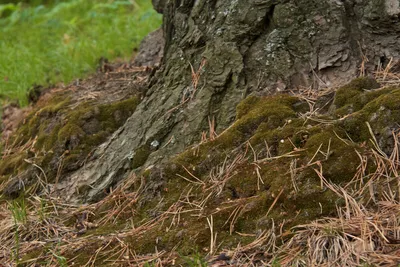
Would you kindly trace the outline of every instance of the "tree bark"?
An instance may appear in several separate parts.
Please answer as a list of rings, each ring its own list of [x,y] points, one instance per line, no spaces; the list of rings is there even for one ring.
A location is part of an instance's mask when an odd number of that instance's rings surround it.
[[[364,72],[369,75],[380,65],[386,66],[391,58],[398,60],[400,56],[400,43],[399,2],[394,0],[206,0],[153,0],[155,9],[164,14],[163,29],[165,44],[163,63],[155,75],[144,99],[134,113],[109,141],[98,148],[94,156],[86,166],[66,177],[57,186],[57,192],[71,201],[91,202],[103,197],[105,191],[127,177],[137,167],[145,168],[164,161],[200,139],[202,131],[208,130],[209,121],[215,120],[217,132],[227,128],[234,119],[236,105],[249,94],[267,95],[308,87],[318,89],[338,85]],[[137,164],[133,162],[140,156],[148,159]],[[91,188],[83,193],[80,188]]]

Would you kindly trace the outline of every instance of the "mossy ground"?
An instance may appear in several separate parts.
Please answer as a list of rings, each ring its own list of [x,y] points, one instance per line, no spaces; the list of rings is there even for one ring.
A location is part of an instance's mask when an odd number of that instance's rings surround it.
[[[16,133],[16,137],[12,142],[16,144],[26,144],[30,141],[33,141],[28,151],[23,151],[12,154],[0,162],[0,175],[5,176],[13,174],[23,171],[26,167],[24,160],[34,160],[34,163],[43,167],[49,178],[54,178],[57,171],[56,165],[63,164],[60,175],[64,171],[70,171],[80,167],[93,148],[105,141],[107,137],[117,129],[133,112],[139,102],[138,98],[134,96],[129,99],[114,103],[99,105],[95,103],[86,102],[72,108],[72,104],[65,95],[61,97],[68,99],[60,102],[59,97],[55,97],[46,103],[44,107],[40,107],[32,112],[21,126]]]
[[[65,174],[81,167],[92,155],[93,150],[102,143],[127,120],[135,110],[140,101],[142,91],[146,86],[146,78],[149,70],[142,70],[137,68],[133,71],[121,63],[117,63],[111,67],[119,70],[111,74],[99,72],[89,79],[81,82],[79,86],[73,84],[65,88],[58,88],[50,89],[40,98],[12,136],[2,145],[3,155],[0,161],[0,179],[5,182],[2,187],[4,195],[12,196],[18,195],[20,190],[15,187],[17,180],[22,181],[28,187],[37,182],[36,170],[46,174],[45,180],[50,183],[61,180]],[[132,80],[139,79],[134,86],[120,86],[120,75],[132,76]]]
[[[152,262],[146,256],[161,252],[172,253],[175,264],[185,264],[185,256],[200,255],[206,259],[212,250],[227,251],[249,244],[273,226],[290,237],[291,227],[307,223],[319,218],[335,215],[337,206],[344,205],[344,201],[325,186],[326,182],[346,186],[360,170],[361,157],[365,157],[372,162],[370,150],[375,145],[368,141],[373,137],[365,122],[369,122],[372,132],[380,132],[383,126],[391,129],[396,127],[400,88],[373,89],[376,83],[367,79],[359,79],[336,91],[334,106],[326,113],[307,117],[308,105],[304,100],[293,96],[281,95],[270,97],[248,97],[237,108],[237,118],[233,125],[215,138],[203,142],[170,159],[168,163],[145,170],[137,169],[135,174],[122,185],[100,202],[84,208],[87,215],[85,220],[96,225],[95,229],[89,229],[78,239],[87,244],[76,254],[64,245],[63,255],[69,259],[78,256],[73,260],[75,265],[84,264],[96,253],[95,263],[108,264],[105,259],[139,263]],[[95,107],[87,103],[62,118],[65,123],[58,128],[56,137],[47,139],[42,143],[41,147],[50,147],[59,144],[70,153],[66,157],[85,151],[88,142],[99,128],[109,133],[118,126],[115,112],[120,111],[128,112],[138,101],[133,98],[117,104]],[[50,111],[34,113],[29,121],[40,121],[40,114],[48,115]],[[96,119],[98,128],[86,128],[89,121]],[[30,130],[36,134],[43,132],[46,127],[37,127]],[[372,163],[365,175],[377,169]],[[53,115],[59,109],[49,107]],[[146,159],[149,152],[145,149],[142,153]],[[146,161],[138,156],[135,162]],[[136,261],[131,256],[131,252],[137,255]],[[390,140],[381,136],[376,140]],[[211,247],[213,238],[217,247]],[[386,142],[386,149],[390,148],[390,142]],[[89,147],[98,143],[94,140]]]

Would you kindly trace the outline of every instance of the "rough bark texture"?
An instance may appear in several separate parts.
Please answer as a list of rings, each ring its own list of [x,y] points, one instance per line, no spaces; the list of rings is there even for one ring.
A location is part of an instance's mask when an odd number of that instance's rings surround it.
[[[355,0],[351,1],[329,0],[180,0],[153,0],[154,8],[164,15],[163,31],[165,39],[164,59],[161,67],[154,77],[145,97],[134,113],[109,141],[98,148],[92,160],[84,167],[60,181],[58,188],[60,195],[68,196],[69,201],[93,201],[103,196],[106,190],[128,176],[132,169],[140,166],[144,162],[143,168],[160,162],[200,139],[201,132],[208,129],[209,119],[215,118],[218,132],[230,125],[235,117],[235,108],[239,101],[249,94],[273,94],[277,92],[312,86],[317,89],[326,86],[332,86],[357,75],[364,54],[368,60],[365,71],[371,73],[378,64],[386,65],[391,57],[400,58],[399,21],[400,8],[397,0]],[[199,78],[197,86],[192,79],[192,69]],[[92,188],[83,195],[77,188]],[[140,158],[140,163],[132,162]]]

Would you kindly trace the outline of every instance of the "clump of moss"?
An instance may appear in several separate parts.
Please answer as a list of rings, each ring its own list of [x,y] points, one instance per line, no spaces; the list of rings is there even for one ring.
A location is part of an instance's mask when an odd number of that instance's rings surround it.
[[[80,166],[93,148],[105,141],[107,137],[125,122],[128,117],[132,114],[139,102],[138,97],[132,97],[132,98],[118,102],[108,104],[98,105],[91,103],[84,103],[79,106],[73,111],[65,116],[66,123],[58,132],[57,144],[56,145],[64,151],[68,150],[68,154],[65,158],[64,165],[66,170],[72,170]]]
[[[69,96],[64,94],[52,96],[49,100],[40,102],[35,109],[29,114],[27,116],[23,123],[19,126],[17,131],[15,135],[15,140],[13,140],[14,143],[20,145],[27,143],[28,141],[36,138],[39,140],[44,139],[50,135],[51,135],[52,128],[56,125],[59,117],[57,114],[62,113],[62,110],[66,110],[69,104],[71,104],[71,100]],[[37,144],[40,145],[41,143]]]
[[[285,95],[263,98],[250,97],[238,105],[237,118],[233,125],[214,140],[203,143],[176,156],[161,169],[146,170],[146,197],[139,204],[139,209],[135,218],[141,221],[153,218],[151,214],[160,214],[171,205],[179,201],[186,189],[190,188],[189,200],[194,201],[208,197],[201,219],[184,214],[180,215],[180,224],[185,233],[179,235],[175,230],[165,234],[163,230],[154,228],[146,237],[135,237],[135,242],[139,242],[137,249],[144,254],[152,252],[157,240],[159,248],[169,249],[179,241],[181,245],[179,249],[187,251],[186,243],[201,249],[209,245],[209,230],[205,219],[213,215],[215,229],[218,229],[218,239],[228,247],[244,241],[236,232],[253,234],[271,225],[272,220],[277,224],[286,221],[285,228],[301,223],[305,223],[320,217],[330,215],[336,210],[337,198],[333,193],[322,189],[320,179],[314,170],[315,165],[309,163],[318,161],[322,166],[327,179],[337,183],[349,181],[353,176],[359,163],[359,159],[356,153],[361,147],[341,141],[347,137],[341,128],[334,125],[322,125],[311,122],[305,124],[303,119],[299,117],[299,112],[305,112],[306,106],[300,99]],[[225,179],[217,193],[212,193],[205,188],[220,181],[214,179]],[[244,157],[240,163],[234,164],[234,159],[240,154]],[[239,211],[239,216],[231,223],[233,214]],[[256,159],[264,159],[259,162],[254,162],[256,154]],[[196,182],[198,186],[193,185],[189,180]],[[286,153],[291,153],[292,157],[286,157]],[[269,160],[266,156],[276,157]],[[268,152],[265,143],[269,145]],[[252,149],[247,146],[250,142]]]
[[[58,139],[57,139],[61,144],[65,144],[65,148],[71,150],[78,146],[81,140],[80,139],[84,137],[85,133],[80,127],[73,123],[69,123],[59,130],[58,135]]]
[[[145,163],[151,152],[149,145],[146,144],[142,146],[135,151],[133,156],[131,160],[132,162],[132,169],[135,169],[141,166]]]
[[[35,164],[42,167],[47,175],[50,183],[54,179],[60,165],[62,166],[61,173],[71,171],[80,167],[93,149],[106,140],[106,138],[125,122],[128,117],[133,113],[140,100],[135,96],[125,100],[100,105],[93,101],[89,102],[84,102],[72,108],[71,105],[71,98],[64,94],[52,96],[48,101],[39,102],[37,108],[28,115],[25,121],[18,129],[13,142],[21,146],[31,141],[30,151],[33,153],[32,157]],[[27,158],[26,152],[19,152],[8,157],[0,162],[0,175],[7,176],[21,172],[28,164],[23,164]]]
[[[373,134],[377,139],[380,146],[384,151],[389,153],[394,148],[391,139],[392,131],[398,128],[398,122],[400,119],[400,108],[398,104],[400,100],[400,89],[395,87],[389,87],[373,91],[366,91],[359,94],[358,99],[367,99],[367,100],[358,111],[351,114],[344,119],[338,122],[338,126],[342,127],[352,139],[354,142],[365,142],[372,138],[368,124],[369,124]],[[336,114],[340,116],[342,111],[337,109]]]
[[[240,119],[249,112],[252,108],[255,105],[260,102],[261,99],[255,96],[249,96],[239,103],[236,108],[236,119]]]
[[[368,90],[376,89],[380,87],[376,80],[371,78],[365,77],[361,77],[354,80],[348,84],[338,89],[335,96],[334,104],[336,107],[336,115],[346,115],[354,112],[359,110],[367,103],[371,100],[371,97],[375,97],[371,93],[370,97],[366,97],[363,93]]]
[[[243,200],[243,210],[235,223],[235,230],[246,233],[270,226],[271,219],[276,223],[286,221],[286,227],[292,226],[335,213],[337,205],[342,204],[334,193],[321,187],[321,180],[317,173],[319,169],[315,163],[322,167],[324,177],[329,181],[338,184],[345,184],[353,178],[360,163],[358,153],[363,154],[365,147],[363,140],[348,138],[356,134],[366,125],[364,121],[355,120],[355,126],[352,130],[342,127],[360,116],[369,120],[371,125],[379,125],[374,122],[382,120],[386,123],[397,119],[397,88],[375,89],[378,85],[373,79],[358,79],[338,91],[335,103],[336,107],[352,105],[356,111],[344,119],[334,120],[342,113],[338,108],[333,115],[324,114],[324,119],[333,120],[329,125],[311,121],[305,122],[297,114],[306,110],[299,99],[284,95],[266,98],[249,97],[237,106],[237,119],[233,125],[216,139],[184,152],[171,161],[171,166],[166,173],[166,192],[160,192],[163,199],[179,199],[183,185],[188,182],[175,176],[179,174],[191,178],[191,174],[203,181],[208,181],[210,172],[227,165],[233,160],[235,154],[244,151],[248,140],[260,159],[267,155],[276,157],[276,159],[266,160],[256,164],[251,163],[254,158],[252,150],[247,150],[248,160],[230,170],[231,178],[227,181],[219,195],[208,202],[206,214],[214,214],[215,224],[221,232],[220,238],[227,244],[235,241],[235,235],[225,235],[227,223],[234,209],[228,209],[224,213],[215,210],[224,210],[224,203]],[[189,218],[184,218],[188,220],[186,230],[191,237],[198,236],[194,239],[196,246],[201,247],[209,240],[206,236],[204,241],[196,234],[201,232]],[[203,194],[202,190],[192,191],[192,197],[196,198]],[[285,157],[286,153],[291,153],[292,157]],[[156,207],[156,199],[151,206]],[[265,143],[270,151],[266,152]],[[179,166],[186,166],[186,171]],[[354,95],[342,96],[346,93]],[[263,180],[259,180],[257,172]],[[267,213],[273,204],[273,209]],[[389,120],[389,111],[392,116]],[[366,134],[370,135],[367,128]]]
[[[305,146],[307,150],[307,156],[309,159],[314,158],[315,161],[319,160],[322,164],[325,178],[337,184],[344,182],[350,181],[354,175],[360,162],[357,152],[362,152],[362,148],[358,145],[348,140],[343,136],[343,140],[339,139],[340,137],[336,135],[342,133],[342,130],[332,127],[328,127],[326,128],[322,128],[320,132],[310,136]]]
[[[18,154],[13,154],[7,157],[7,160],[1,160],[0,163],[0,176],[3,175],[9,176],[10,175],[14,175],[18,173],[19,169],[27,167],[27,163],[23,160],[27,158],[27,157],[26,153],[16,153]]]

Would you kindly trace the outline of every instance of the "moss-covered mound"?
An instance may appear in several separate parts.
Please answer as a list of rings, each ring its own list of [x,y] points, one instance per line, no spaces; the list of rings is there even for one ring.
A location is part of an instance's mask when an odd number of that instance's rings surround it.
[[[15,132],[3,146],[3,156],[0,162],[0,180],[3,184],[3,194],[10,197],[17,197],[23,188],[27,189],[39,181],[45,179],[45,183],[52,184],[59,181],[67,173],[82,167],[88,159],[93,156],[92,152],[123,124],[135,110],[140,101],[143,90],[146,86],[147,78],[150,69],[138,68],[125,70],[123,64],[112,66],[118,70],[110,74],[100,73],[81,83],[73,84],[66,88],[50,90],[40,98]],[[129,75],[132,82],[129,86],[121,84],[121,77],[126,77]]]
[[[43,107],[39,107],[27,116],[25,121],[17,131],[15,139],[12,139],[13,144],[18,144],[18,150],[5,157],[0,163],[0,174],[3,178],[3,180],[22,173],[26,170],[31,169],[31,165],[36,165],[42,168],[48,178],[47,182],[52,183],[66,172],[75,170],[83,165],[93,149],[105,141],[108,136],[120,127],[133,112],[139,102],[138,97],[134,96],[128,99],[113,103],[98,105],[97,103],[86,102],[75,105],[71,102],[67,94],[54,97],[47,102]],[[29,184],[34,177],[26,178]]]
[[[396,87],[378,88],[374,80],[361,78],[339,89],[331,99],[325,97],[323,103],[297,96],[281,95],[266,97],[249,96],[237,106],[236,120],[228,129],[216,136],[203,137],[201,142],[172,158],[165,164],[152,166],[144,170],[137,169],[126,181],[98,203],[78,208],[64,215],[56,221],[77,235],[70,237],[67,232],[60,234],[69,238],[69,242],[58,244],[48,242],[34,250],[28,250],[23,258],[27,262],[33,258],[39,263],[54,257],[55,246],[63,258],[70,259],[71,266],[81,266],[89,262],[109,266],[131,264],[152,266],[158,261],[164,264],[204,264],[206,260],[228,262],[235,257],[227,251],[242,253],[253,252],[252,263],[262,265],[264,259],[275,258],[263,251],[274,236],[264,234],[271,229],[281,239],[272,241],[278,244],[292,236],[291,227],[301,225],[323,217],[335,215],[337,206],[349,206],[348,198],[339,197],[341,188],[368,183],[368,179],[383,168],[375,157],[377,150],[384,162],[384,151],[390,152],[394,150],[394,142],[387,134],[398,129],[400,89]],[[136,98],[105,105],[93,106],[88,102],[60,115],[60,110],[69,105],[68,97],[56,104],[44,107],[32,114],[19,130],[17,142],[25,142],[38,136],[29,151],[35,154],[35,158],[47,163],[44,168],[51,168],[54,157],[63,157],[64,164],[60,171],[76,168],[87,155],[93,145],[98,144],[124,120],[123,114],[131,112],[137,103]],[[17,173],[21,167],[10,162],[24,160],[16,155],[8,161],[8,171]],[[51,126],[38,122],[51,115],[60,118],[60,122]],[[370,188],[371,195],[359,195],[361,203],[367,204],[374,195]],[[49,150],[55,147],[59,148],[50,154]],[[45,133],[50,133],[46,139],[41,136]],[[242,264],[236,260],[233,264]]]
[[[212,140],[208,140],[186,151],[172,159],[168,164],[147,170],[142,173],[146,180],[146,188],[141,197],[133,221],[138,223],[142,220],[150,220],[154,214],[161,214],[172,208],[178,215],[179,219],[171,217],[158,227],[154,227],[141,236],[135,237],[131,244],[134,250],[141,254],[154,253],[154,247],[168,251],[173,249],[178,243],[182,253],[192,253],[196,249],[206,253],[210,245],[210,228],[206,219],[213,218],[214,231],[218,233],[218,243],[223,244],[219,249],[235,247],[239,243],[244,245],[254,240],[255,236],[276,224],[288,229],[292,226],[308,222],[316,218],[333,215],[337,206],[342,204],[333,192],[322,186],[320,175],[333,182],[344,185],[352,179],[360,162],[357,152],[363,153],[364,147],[349,140],[339,122],[334,120],[325,124],[314,120],[307,120],[308,104],[299,98],[285,95],[261,98],[251,97],[244,100],[237,108],[237,119],[231,127]],[[164,233],[166,224],[168,232]]]

